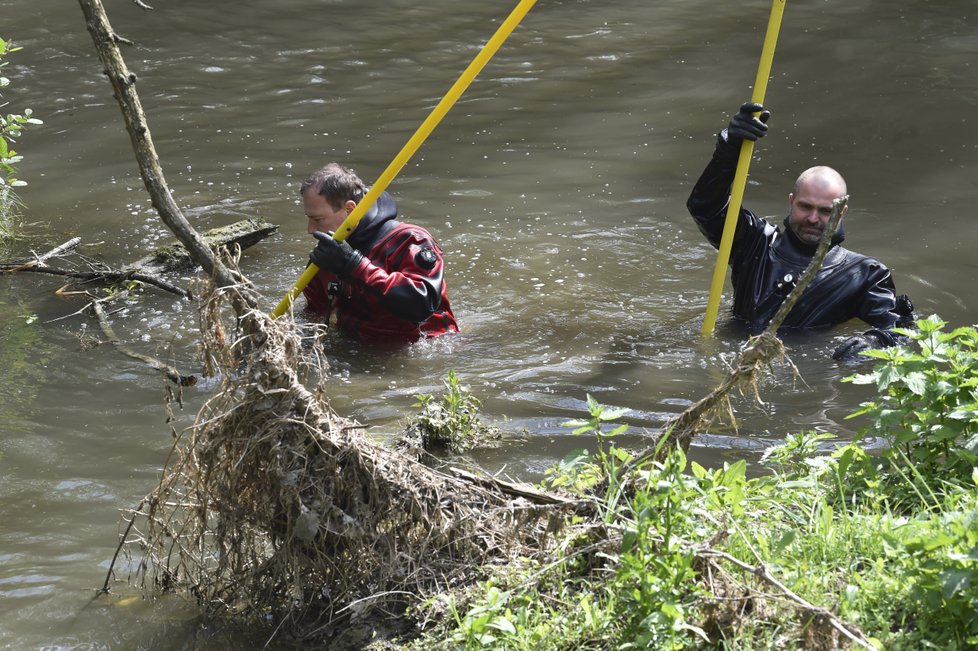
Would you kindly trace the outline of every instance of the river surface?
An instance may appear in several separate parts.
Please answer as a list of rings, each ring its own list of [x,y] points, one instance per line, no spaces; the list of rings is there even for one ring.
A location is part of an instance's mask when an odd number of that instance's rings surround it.
[[[629,408],[627,442],[632,445],[715,386],[742,340],[721,323],[713,337],[699,335],[716,255],[688,218],[684,200],[711,153],[714,135],[751,93],[770,7],[766,2],[541,0],[391,185],[403,218],[431,229],[445,248],[449,288],[463,333],[390,354],[333,338],[327,391],[333,408],[384,437],[399,431],[419,393],[439,392],[450,369],[483,404],[482,417],[509,432],[502,444],[472,458],[491,471],[531,481],[570,450],[594,443],[574,436],[561,423],[583,414],[588,393],[604,404]],[[352,165],[368,183],[379,175],[513,7],[509,2],[462,0],[295,0],[288,2],[156,0],[150,13],[125,0],[106,1],[112,26],[135,45],[124,48],[171,188],[184,212],[199,231],[257,215],[280,225],[279,234],[244,253],[240,266],[271,309],[299,275],[311,246],[296,189],[308,172],[333,159]],[[766,100],[773,113],[770,134],[756,149],[745,205],[780,222],[795,175],[814,163],[836,166],[849,182],[848,245],[887,263],[922,315],[937,313],[955,326],[974,323],[978,222],[973,215],[978,189],[978,7],[971,1],[913,2],[793,0],[786,9]],[[254,646],[252,634],[208,631],[187,604],[129,599],[126,584],[113,584],[118,595],[93,599],[115,550],[119,515],[152,489],[171,443],[160,376],[108,346],[85,345],[101,334],[80,297],[58,296],[59,278],[23,273],[0,278],[0,643],[4,649],[226,648]],[[115,102],[76,3],[59,0],[0,0],[0,35],[25,47],[9,58],[5,113],[32,107],[44,123],[21,138],[25,241],[5,255],[42,252],[79,235],[85,255],[119,267],[171,238],[149,203]],[[787,343],[802,380],[780,367],[759,386],[765,403],[735,399],[739,427],[721,423],[695,440],[691,456],[706,465],[756,455],[788,433],[811,429],[857,437],[861,423],[845,417],[871,394],[841,380],[854,371],[828,358],[840,338],[863,329],[856,322]],[[187,373],[198,372],[194,306],[152,291],[111,318],[118,336],[133,348],[171,361]],[[209,394],[205,385],[187,390],[176,427],[186,426]]]

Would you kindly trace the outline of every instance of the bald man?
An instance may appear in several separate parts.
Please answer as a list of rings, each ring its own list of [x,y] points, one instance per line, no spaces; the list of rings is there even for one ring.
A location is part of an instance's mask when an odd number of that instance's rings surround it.
[[[744,322],[752,333],[760,332],[770,321],[812,258],[831,214],[834,200],[847,194],[845,179],[831,167],[817,166],[801,172],[788,196],[788,211],[783,230],[741,207],[730,256],[734,294],[732,314],[735,320]],[[837,359],[852,359],[861,349],[894,345],[899,339],[890,330],[893,326],[908,327],[914,323],[913,306],[905,295],[897,296],[889,269],[879,261],[841,247],[844,231],[841,221],[821,269],[783,322],[782,329],[826,329],[858,317],[873,329],[849,339],[837,348],[833,355]],[[713,157],[695,185],[687,202],[688,210],[712,245],[719,248],[732,184],[743,139],[755,141],[766,134],[769,112],[760,105],[749,102],[744,104],[718,136]]]

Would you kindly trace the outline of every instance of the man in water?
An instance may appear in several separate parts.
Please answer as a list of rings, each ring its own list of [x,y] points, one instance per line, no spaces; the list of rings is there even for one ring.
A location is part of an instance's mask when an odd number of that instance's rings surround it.
[[[334,314],[339,327],[366,342],[403,344],[458,331],[445,286],[442,249],[426,230],[418,226],[397,221],[397,205],[387,191],[381,194],[346,240],[339,242],[331,236],[364,197],[368,188],[354,172],[336,163],[331,163],[311,174],[301,185],[300,191],[308,224],[307,231],[319,241],[309,258],[320,270],[304,290],[308,310],[329,317]]]
[[[788,211],[783,230],[741,207],[730,256],[734,293],[733,316],[747,325],[752,332],[759,332],[768,324],[812,258],[831,214],[834,200],[847,194],[844,178],[831,167],[816,166],[802,172],[788,196]],[[845,231],[840,223],[822,267],[783,322],[782,328],[828,328],[857,317],[873,328],[848,339],[834,351],[834,359],[852,359],[860,350],[895,345],[898,336],[890,330],[893,326],[908,327],[914,322],[913,306],[905,295],[897,296],[889,269],[878,260],[851,251],[841,246]],[[732,184],[743,139],[754,141],[766,135],[770,113],[759,104],[747,102],[718,135],[713,157],[695,185],[687,202],[688,210],[712,245],[719,248]]]

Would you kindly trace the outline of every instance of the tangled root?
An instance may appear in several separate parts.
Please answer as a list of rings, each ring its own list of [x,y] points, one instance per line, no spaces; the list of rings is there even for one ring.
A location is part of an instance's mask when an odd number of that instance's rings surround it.
[[[249,312],[226,328],[216,304],[234,290],[223,290],[204,305],[206,359],[223,368],[223,381],[188,429],[178,436],[158,486],[146,499],[123,546],[140,557],[136,579],[145,589],[190,592],[213,614],[231,614],[275,620],[279,631],[295,639],[324,638],[341,625],[375,616],[402,617],[407,607],[428,595],[475,581],[484,566],[540,552],[558,507],[506,494],[487,483],[442,473],[366,438],[360,426],[335,414],[299,380],[304,359],[317,358],[303,349],[299,328],[287,317],[274,321],[261,313]]]

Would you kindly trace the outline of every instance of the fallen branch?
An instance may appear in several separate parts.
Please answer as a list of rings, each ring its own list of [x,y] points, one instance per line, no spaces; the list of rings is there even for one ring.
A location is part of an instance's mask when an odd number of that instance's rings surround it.
[[[854,625],[845,623],[836,615],[826,608],[815,605],[796,594],[773,575],[763,563],[753,566],[725,552],[711,549],[697,551],[698,556],[709,559],[714,558],[722,559],[748,572],[777,589],[779,593],[798,606],[805,612],[811,615],[822,618],[834,629],[852,642],[872,651],[877,648]]]
[[[467,481],[490,489],[514,498],[521,498],[540,505],[557,505],[572,508],[577,508],[585,504],[582,500],[573,499],[542,490],[531,485],[507,481],[492,476],[473,473],[456,467],[452,467],[447,470],[453,475]]]
[[[214,254],[180,211],[167,185],[140,100],[135,90],[136,75],[129,71],[119,50],[117,42],[118,38],[110,25],[100,0],[79,0],[90,33],[123,115],[145,186],[160,217],[190,253],[191,257],[211,276],[217,280],[219,286],[234,286],[240,282]],[[252,307],[258,304],[256,298],[242,291],[241,296]]]
[[[41,255],[34,258],[28,261],[11,268],[4,268],[4,265],[0,265],[0,273],[14,273],[43,265],[45,261],[53,257],[59,256],[76,248],[81,241],[81,237],[76,237]]]
[[[193,299],[192,293],[161,278],[132,271],[116,270],[94,271],[77,271],[44,266],[38,267],[25,268],[18,271],[61,276],[88,283],[96,282],[105,284],[124,283],[131,281],[135,281],[155,287],[183,298]]]
[[[125,283],[136,281],[191,300],[193,293],[162,278],[162,274],[192,269],[195,263],[186,249],[178,241],[159,248],[147,256],[122,268],[113,269],[100,264],[96,266],[83,257],[91,269],[83,271],[53,267],[44,264],[47,260],[74,250],[82,240],[77,237],[44,254],[27,261],[0,263],[0,273],[11,273],[28,272],[62,276],[86,283]],[[213,228],[203,233],[202,238],[211,249],[232,248],[247,249],[277,232],[278,226],[260,219],[244,219],[225,226]]]
[[[102,305],[105,299],[93,300],[91,306],[96,316],[102,330],[108,340],[118,351],[131,358],[138,360],[163,373],[171,381],[180,386],[192,386],[198,381],[195,375],[182,375],[175,368],[152,357],[132,350],[122,343],[113,331]]]

